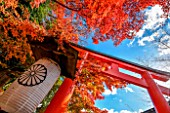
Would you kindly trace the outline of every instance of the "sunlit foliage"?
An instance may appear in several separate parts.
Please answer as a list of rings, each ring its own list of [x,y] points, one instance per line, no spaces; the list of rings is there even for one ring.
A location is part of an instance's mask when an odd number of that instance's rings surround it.
[[[34,59],[29,42],[37,40],[38,41],[43,42],[45,38],[51,37],[57,39],[58,43],[64,41],[77,43],[82,40],[88,38],[92,38],[94,44],[97,44],[101,41],[106,41],[111,39],[115,45],[119,45],[123,40],[127,38],[132,39],[142,26],[144,22],[144,16],[142,10],[149,6],[153,6],[159,4],[162,8],[164,12],[163,18],[168,16],[170,9],[170,4],[169,0],[149,0],[151,1],[143,0],[0,0],[0,70],[1,74],[8,74],[14,71],[17,71],[13,75],[17,75],[34,62]],[[113,86],[119,88],[126,86],[127,83],[116,79],[112,79],[104,76],[99,72],[103,69],[106,69],[108,64],[104,64],[94,59],[90,59],[92,60],[86,61],[86,65],[82,68],[82,72],[76,75],[76,87],[72,98],[69,104],[68,111],[80,112],[83,108],[90,112],[103,112],[94,106],[94,101],[97,99],[103,99],[102,93],[104,90],[104,82],[109,89]],[[94,35],[90,35],[92,32]]]

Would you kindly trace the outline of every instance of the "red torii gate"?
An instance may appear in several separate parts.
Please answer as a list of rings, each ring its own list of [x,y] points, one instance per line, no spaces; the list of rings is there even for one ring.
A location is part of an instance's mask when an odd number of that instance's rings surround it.
[[[77,45],[72,44],[71,46],[75,49],[80,52],[84,52],[85,54],[84,58],[82,61],[79,71],[81,71],[81,67],[83,66],[85,60],[89,58],[93,58],[103,61],[101,62],[106,62],[111,64],[111,68],[106,71],[102,71],[103,75],[120,79],[128,82],[129,83],[142,87],[147,89],[153,103],[157,112],[158,113],[170,113],[170,107],[163,96],[163,94],[170,96],[170,89],[167,88],[159,85],[155,83],[153,79],[156,79],[165,82],[169,80],[170,80],[170,73],[165,72],[156,70],[151,68],[147,68],[143,66],[130,62],[120,59],[104,55],[88,49],[82,47]],[[72,93],[74,89],[73,84],[74,86],[74,81],[68,78],[66,78],[49,105],[46,110],[45,113],[63,113],[65,112],[65,108],[68,102],[68,101],[71,97]],[[139,74],[143,77],[142,78],[138,78],[136,77],[130,76],[121,72],[119,72],[119,67]]]

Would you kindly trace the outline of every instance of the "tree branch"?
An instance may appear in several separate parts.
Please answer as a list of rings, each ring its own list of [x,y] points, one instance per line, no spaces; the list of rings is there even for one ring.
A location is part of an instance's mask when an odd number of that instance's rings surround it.
[[[158,43],[160,43],[165,46],[168,48],[166,49],[170,49],[170,46],[162,41],[161,42],[162,37],[158,39]]]
[[[67,6],[55,0],[52,0],[63,7],[73,11],[77,11],[76,12],[81,10],[81,8],[76,8],[74,9]]]

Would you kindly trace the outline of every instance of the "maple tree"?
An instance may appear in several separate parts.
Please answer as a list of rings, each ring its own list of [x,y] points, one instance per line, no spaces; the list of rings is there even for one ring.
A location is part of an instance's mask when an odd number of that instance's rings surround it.
[[[13,67],[19,67],[22,71],[31,64],[34,60],[33,55],[29,42],[32,41],[37,40],[41,42],[46,38],[52,37],[52,38],[56,39],[59,44],[62,45],[62,41],[65,41],[77,43],[83,41],[82,37],[84,38],[88,38],[90,33],[94,33],[93,39],[93,43],[98,44],[100,41],[113,40],[114,44],[116,45],[120,44],[123,40],[127,38],[132,39],[137,31],[141,28],[144,22],[144,16],[141,11],[149,6],[153,6],[159,4],[162,8],[164,12],[163,16],[168,17],[170,9],[170,4],[169,0],[152,0],[148,1],[144,0],[89,0],[81,0],[24,0],[0,0],[0,65],[0,69],[2,69],[5,74],[11,73],[15,68]],[[88,110],[95,111],[100,110],[94,106],[94,99],[103,99],[102,92],[104,91],[104,87],[103,82],[105,82],[107,86],[110,90],[112,85],[118,88],[125,86],[127,84],[124,82],[116,79],[112,79],[100,76],[100,72],[103,68],[105,64],[99,63],[95,68],[97,60],[91,64],[92,60],[83,67],[82,72],[79,76],[76,76],[76,82],[77,86],[74,93],[69,105],[70,105],[69,110],[80,107],[79,112],[82,108],[86,108]],[[73,104],[78,101],[81,104]],[[94,83],[90,82],[94,80]]]
[[[148,2],[149,1],[143,0],[106,0],[108,1],[100,0],[86,0],[81,2],[79,1],[75,3],[79,5],[74,5],[71,7],[76,7],[78,8],[76,14],[77,21],[79,21],[80,16],[81,17],[85,18],[86,23],[88,27],[92,29],[94,33],[94,37],[92,38],[94,43],[98,44],[100,39],[100,41],[105,41],[110,39],[113,40],[114,44],[116,45],[120,44],[123,40],[127,38],[132,39],[142,26],[144,22],[144,16],[142,12],[139,12],[149,6],[153,6],[157,4],[161,5],[164,12],[164,16],[168,16],[169,10],[169,2],[168,0],[164,1],[160,0],[152,0]],[[72,12],[71,15],[75,14],[75,12]],[[82,25],[82,23],[80,20],[80,25]],[[69,0],[68,0],[68,5],[69,3],[70,5]]]
[[[1,45],[3,49],[1,53],[7,53],[2,56],[6,61],[14,57],[18,59],[22,62],[25,62],[27,54],[32,55],[28,40],[36,40],[43,41],[43,37],[56,37],[61,40],[67,40],[76,42],[80,40],[80,36],[89,36],[85,35],[93,31],[94,33],[93,41],[97,44],[99,40],[104,41],[112,39],[116,46],[123,40],[127,38],[133,38],[136,32],[140,29],[143,24],[143,15],[140,11],[149,6],[160,4],[165,13],[164,16],[167,16],[169,12],[169,2],[166,0],[165,1],[159,0],[152,0],[148,2],[144,0],[110,0],[106,1],[100,0],[89,0],[81,1],[77,0],[73,1],[68,0],[64,1],[48,0],[28,0],[24,1],[20,0],[1,0],[0,10],[1,14],[0,22],[1,28]],[[1,62],[1,66],[5,66],[5,63]]]

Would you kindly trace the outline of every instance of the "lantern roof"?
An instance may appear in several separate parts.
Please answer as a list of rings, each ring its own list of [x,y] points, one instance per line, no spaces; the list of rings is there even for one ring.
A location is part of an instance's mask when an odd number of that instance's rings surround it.
[[[64,42],[62,42],[62,46],[59,45],[58,39],[57,39],[50,37],[45,37],[43,42],[35,41],[30,41],[31,48],[33,52],[33,54],[36,60],[40,59],[45,57],[50,58],[59,64],[61,69],[61,75],[68,77],[73,79],[75,75],[76,70],[76,66],[78,57],[78,51],[71,47],[68,43]]]

